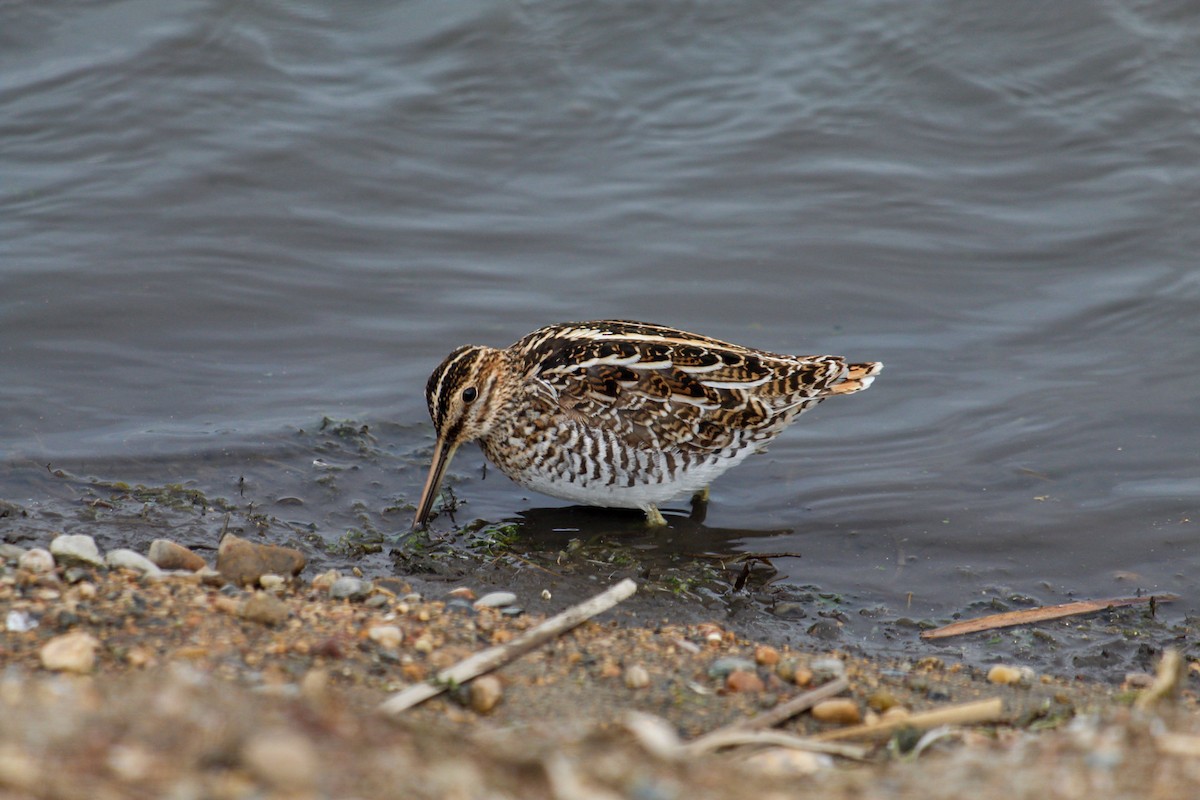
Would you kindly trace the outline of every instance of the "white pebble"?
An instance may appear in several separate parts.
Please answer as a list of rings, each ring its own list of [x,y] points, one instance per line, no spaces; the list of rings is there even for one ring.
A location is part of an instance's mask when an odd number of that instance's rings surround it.
[[[105,562],[111,569],[126,568],[151,577],[162,577],[162,570],[146,557],[132,550],[121,548],[109,552],[105,557]]]
[[[478,599],[474,604],[475,609],[488,608],[500,608],[513,605],[517,601],[517,597],[513,592],[500,591],[487,593]]]
[[[53,555],[47,550],[40,548],[33,548],[24,553],[20,558],[18,562],[19,568],[38,574],[49,572],[54,569],[55,563]]]
[[[38,652],[43,667],[48,670],[70,672],[83,674],[91,671],[94,665],[99,641],[90,634],[80,631],[76,631],[50,639]]]
[[[100,553],[93,537],[81,534],[60,536],[51,541],[49,548],[60,564],[79,564],[96,567],[104,567],[104,560]]]
[[[403,640],[403,632],[398,626],[390,625],[382,625],[378,626],[374,626],[368,629],[368,638],[372,641],[387,649],[395,649],[399,647]]]

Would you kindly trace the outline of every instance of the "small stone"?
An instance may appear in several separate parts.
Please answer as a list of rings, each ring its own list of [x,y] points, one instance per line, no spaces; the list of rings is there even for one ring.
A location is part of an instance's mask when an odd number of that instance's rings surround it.
[[[331,569],[314,577],[311,583],[312,589],[320,591],[328,591],[335,581],[341,577],[341,573],[335,569]]]
[[[7,615],[6,620],[6,631],[19,633],[31,631],[38,627],[38,620],[28,612],[23,610],[10,610]]]
[[[710,665],[708,669],[708,675],[713,678],[724,678],[735,671],[741,671],[753,673],[756,668],[755,663],[748,659],[737,657],[727,657],[714,660]]]
[[[650,676],[645,667],[640,664],[633,664],[626,668],[624,674],[625,685],[631,689],[639,689],[646,688],[650,683]]]
[[[146,648],[139,646],[134,646],[127,651],[125,655],[125,660],[131,667],[140,668],[151,666],[156,662],[152,651]]]
[[[1004,685],[1029,684],[1036,675],[1033,670],[1027,667],[1015,667],[998,664],[990,668],[987,674],[987,679],[990,683]]]
[[[795,685],[803,687],[811,685],[815,676],[811,669],[804,667],[800,667],[795,670],[792,681]]]
[[[464,599],[458,598],[454,598],[446,602],[445,609],[448,612],[458,612],[466,614],[470,616],[476,616],[478,613],[472,604]]]
[[[257,592],[238,607],[237,613],[240,618],[270,626],[277,626],[283,624],[287,619],[290,613],[288,606],[275,595],[265,592]]]
[[[471,708],[478,713],[483,714],[489,713],[496,707],[503,697],[503,689],[498,677],[486,675],[478,678],[470,683],[469,700]]]
[[[398,626],[390,625],[382,625],[369,628],[367,632],[369,639],[384,648],[389,649],[397,649],[403,641],[403,631]]]
[[[306,563],[305,556],[298,550],[281,546],[256,544],[231,534],[226,534],[222,539],[218,548],[217,569],[227,580],[237,585],[254,585],[262,575],[270,573],[293,577],[303,570]]]
[[[813,660],[809,666],[813,674],[813,679],[819,683],[825,683],[845,676],[846,672],[845,664],[839,659],[835,658],[824,658]]]
[[[845,725],[856,724],[860,722],[862,718],[860,710],[856,702],[848,698],[832,698],[816,704],[811,711],[813,717],[819,721]]]
[[[364,604],[366,608],[381,608],[389,602],[389,595],[379,592],[369,595]]]
[[[92,571],[86,568],[78,566],[73,566],[65,569],[63,575],[64,580],[69,584],[76,584],[86,580],[90,579],[92,575]]]
[[[205,559],[188,548],[165,538],[152,541],[147,553],[148,558],[161,569],[168,570],[184,570],[194,572],[202,569],[207,566]]]
[[[25,548],[6,542],[0,543],[0,561],[10,561],[17,562],[27,551]]]
[[[93,537],[81,534],[59,536],[51,541],[49,548],[59,564],[76,566],[103,567],[106,563],[100,553]]]
[[[779,663],[780,657],[779,653],[777,649],[768,645],[761,645],[756,647],[754,655],[756,664],[763,666],[773,666]]]
[[[307,793],[316,786],[320,761],[318,754],[309,739],[297,733],[283,729],[259,731],[242,748],[241,759],[246,768],[256,777],[269,787],[282,793]]]
[[[842,633],[842,625],[838,621],[830,619],[822,619],[809,627],[806,632],[814,638],[827,641],[832,641],[841,637]]]
[[[476,599],[476,595],[474,591],[467,586],[453,588],[448,594],[449,597],[454,598],[459,598],[468,601],[473,601]]]
[[[752,671],[734,670],[727,675],[725,682],[725,687],[727,691],[735,693],[756,692],[764,691],[765,685],[756,673]]]
[[[114,569],[125,568],[152,577],[161,577],[163,571],[146,557],[130,549],[121,548],[108,552],[105,557],[105,562],[109,568]]]
[[[501,608],[512,605],[516,602],[517,597],[514,593],[505,591],[498,591],[486,594],[478,599],[474,604],[475,609],[490,608]]]
[[[433,652],[434,648],[432,641],[426,636],[420,636],[413,644],[413,649],[418,652],[426,655]]]
[[[881,689],[870,694],[867,698],[867,705],[869,708],[882,713],[898,705],[898,701],[892,693],[886,690]]]
[[[543,589],[540,594],[541,599],[544,601],[548,601],[552,599],[552,593],[547,589]]]
[[[32,573],[39,574],[47,573],[53,570],[55,566],[54,556],[48,551],[42,548],[33,548],[23,553],[18,560],[18,567]]]
[[[372,588],[371,582],[356,577],[344,576],[334,581],[329,590],[330,598],[337,599],[360,600],[366,599]]]
[[[90,672],[94,666],[99,642],[93,635],[80,631],[76,631],[52,638],[40,649],[39,654],[42,666],[47,670],[69,672],[84,674]]]
[[[284,584],[286,583],[286,579],[282,576],[271,573],[267,573],[259,577],[258,583],[264,590],[271,591],[277,591],[283,588]]]

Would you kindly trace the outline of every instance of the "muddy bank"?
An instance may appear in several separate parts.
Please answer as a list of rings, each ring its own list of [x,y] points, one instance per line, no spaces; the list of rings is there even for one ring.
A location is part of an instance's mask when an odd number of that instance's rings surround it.
[[[6,610],[0,689],[0,783],[13,797],[212,796],[607,797],[764,796],[881,797],[1047,797],[1084,797],[1102,788],[1111,797],[1181,797],[1200,791],[1200,723],[1190,669],[1181,694],[1153,712],[1133,711],[1128,705],[1149,680],[1131,675],[1123,688],[1040,675],[1020,675],[1011,686],[993,683],[983,667],[940,660],[865,660],[836,649],[814,650],[751,639],[716,621],[684,623],[646,615],[650,605],[624,604],[498,669],[490,700],[461,686],[392,720],[375,711],[388,695],[486,647],[509,641],[567,603],[548,584],[519,586],[496,607],[478,607],[482,585],[416,585],[396,577],[353,574],[260,580],[268,589],[230,585],[209,572],[156,574],[59,562],[42,568],[11,548],[0,571],[0,602]],[[631,733],[629,712],[651,713],[671,735],[688,740],[763,711],[838,676],[849,682],[840,699],[852,714],[820,721],[804,712],[778,729],[805,737],[985,698],[1001,698],[1000,720],[929,736],[903,727],[884,737],[853,737],[863,760],[760,747],[670,758],[646,732]],[[65,637],[83,641],[84,660],[47,662],[47,648]]]

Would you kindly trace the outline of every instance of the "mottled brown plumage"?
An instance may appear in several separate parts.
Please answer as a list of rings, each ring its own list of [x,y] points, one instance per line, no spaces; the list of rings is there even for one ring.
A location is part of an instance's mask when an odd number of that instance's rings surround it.
[[[706,488],[713,479],[774,438],[800,413],[831,395],[848,394],[867,388],[883,366],[877,362],[848,364],[838,356],[787,356],[749,348],[662,326],[628,321],[605,320],[544,326],[503,350],[471,345],[454,350],[430,376],[425,394],[438,436],[433,462],[418,507],[415,524],[426,523],[447,464],[461,442],[479,440],[486,456],[515,482],[540,492],[586,504],[643,509],[652,523],[663,524],[657,505],[676,496]]]

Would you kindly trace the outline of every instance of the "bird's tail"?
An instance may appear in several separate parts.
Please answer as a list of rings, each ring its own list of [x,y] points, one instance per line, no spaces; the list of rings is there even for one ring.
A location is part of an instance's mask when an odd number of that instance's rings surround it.
[[[875,378],[882,370],[883,366],[882,362],[865,362],[847,365],[847,373],[841,381],[829,388],[826,394],[835,395],[852,394],[869,388]]]

